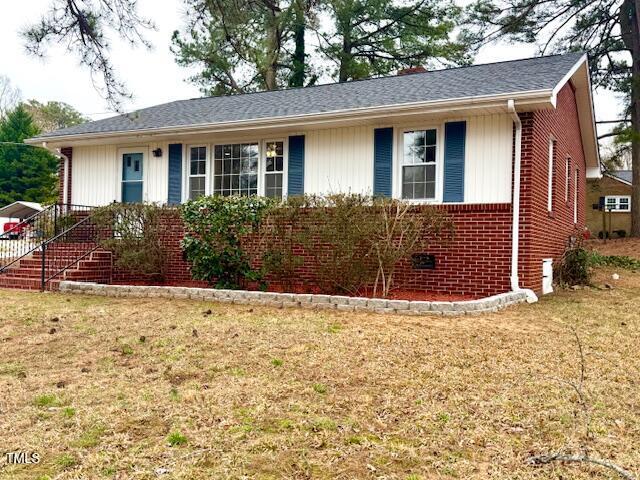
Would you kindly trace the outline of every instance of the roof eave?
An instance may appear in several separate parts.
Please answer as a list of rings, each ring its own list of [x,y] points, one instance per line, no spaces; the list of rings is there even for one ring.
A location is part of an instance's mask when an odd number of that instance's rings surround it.
[[[628,186],[632,186],[632,183],[628,182],[627,181],[608,172],[606,172],[602,175],[605,176],[606,176],[623,184]]]
[[[590,178],[599,178],[601,166],[598,140],[597,135],[593,97],[593,93],[588,63],[588,57],[585,53],[580,58],[557,85],[554,88],[552,94],[552,101],[555,108],[557,101],[557,94],[568,82],[572,82],[576,89],[576,101],[580,125],[581,136],[587,168],[593,170],[598,169],[598,175],[591,174]]]
[[[451,99],[374,107],[370,107],[292,116],[270,117],[262,119],[217,123],[211,123],[132,130],[37,137],[26,139],[24,143],[33,144],[68,145],[78,141],[134,137],[153,137],[163,135],[186,134],[201,134],[280,127],[297,127],[355,120],[365,120],[417,114],[439,113],[453,110],[462,111],[469,110],[471,111],[491,107],[505,108],[508,100],[513,98],[519,111],[526,111],[534,108],[553,108],[553,91],[549,89],[531,91],[493,95],[466,97]]]

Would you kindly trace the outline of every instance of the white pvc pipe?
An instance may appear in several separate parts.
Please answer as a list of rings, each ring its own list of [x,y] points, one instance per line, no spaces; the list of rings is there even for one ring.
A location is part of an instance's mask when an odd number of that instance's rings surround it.
[[[514,99],[509,99],[507,107],[515,125],[514,174],[512,204],[512,211],[513,215],[512,224],[512,245],[511,268],[510,282],[512,292],[518,292],[525,291],[528,297],[527,301],[531,303],[537,301],[537,297],[533,291],[520,288],[518,271],[519,261],[519,234],[520,212],[521,174],[522,142],[522,123],[516,111]]]

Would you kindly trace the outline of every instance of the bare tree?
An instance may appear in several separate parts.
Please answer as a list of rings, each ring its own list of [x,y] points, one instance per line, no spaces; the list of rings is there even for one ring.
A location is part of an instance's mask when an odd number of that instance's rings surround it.
[[[17,106],[21,99],[21,93],[18,88],[13,86],[9,78],[0,74],[0,121],[6,117],[7,113]]]
[[[110,45],[107,35],[107,31],[112,31],[132,46],[143,46],[150,49],[151,45],[143,36],[144,29],[155,29],[153,22],[140,16],[137,11],[137,0],[51,0],[50,8],[41,18],[39,22],[28,27],[22,33],[26,43],[26,48],[29,53],[41,57],[45,55],[46,47],[52,44],[64,44],[69,52],[79,56],[80,63],[88,68],[91,74],[93,84],[110,106],[117,111],[121,109],[122,101],[131,97],[123,82],[118,79],[109,55]]]

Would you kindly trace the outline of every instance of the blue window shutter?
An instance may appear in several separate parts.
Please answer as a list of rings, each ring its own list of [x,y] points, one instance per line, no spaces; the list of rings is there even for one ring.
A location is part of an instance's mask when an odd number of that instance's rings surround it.
[[[465,151],[466,122],[462,121],[460,122],[449,122],[445,124],[444,172],[444,185],[443,202],[464,202]]]
[[[379,128],[374,130],[374,183],[373,190],[374,196],[380,196],[391,197],[392,193],[392,174],[393,140],[393,128]]]
[[[289,139],[288,176],[288,195],[300,195],[304,194],[304,181],[305,159],[305,135],[300,135],[298,136],[290,136]]]
[[[169,156],[168,161],[169,165],[168,170],[168,204],[179,204],[182,200],[182,144],[169,144]]]

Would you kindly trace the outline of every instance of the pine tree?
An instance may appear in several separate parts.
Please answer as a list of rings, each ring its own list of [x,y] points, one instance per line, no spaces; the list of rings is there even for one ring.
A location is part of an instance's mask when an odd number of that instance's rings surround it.
[[[54,201],[56,196],[57,177],[56,179],[57,159],[50,152],[42,148],[28,145],[21,143],[26,139],[37,135],[40,131],[29,114],[23,106],[19,104],[0,124],[0,205],[6,205],[18,200],[46,203]]]

